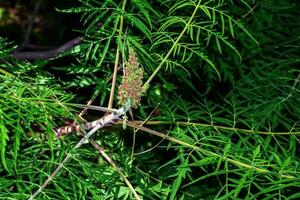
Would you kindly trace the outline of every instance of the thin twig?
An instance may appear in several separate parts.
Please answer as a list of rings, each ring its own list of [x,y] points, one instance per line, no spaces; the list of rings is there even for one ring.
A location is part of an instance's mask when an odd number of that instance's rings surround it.
[[[95,111],[110,112],[116,112],[116,109],[109,109],[105,107],[103,107],[85,104],[78,104],[66,103],[66,105],[70,105],[74,107],[86,109],[97,110]]]
[[[23,49],[29,44],[30,40],[30,34],[31,34],[35,19],[35,18],[40,7],[42,3],[42,0],[39,0],[35,5],[34,10],[32,14],[29,19],[29,23],[27,28],[25,37],[24,42],[15,50],[17,51],[21,51]]]
[[[101,90],[100,90],[96,91],[96,92],[88,102],[86,105],[88,107],[86,107],[82,110],[78,116],[81,117],[82,117],[89,108],[88,108],[94,101],[98,96],[100,94]],[[110,76],[105,82],[106,85],[112,78],[112,76]]]
[[[216,129],[227,130],[237,132],[242,132],[250,134],[254,134],[271,135],[300,135],[300,132],[291,132],[293,131],[287,132],[275,132],[265,131],[261,131],[250,129],[244,129],[240,128],[223,126],[210,124],[200,123],[192,122],[174,121],[147,121],[146,124],[149,125],[175,125],[192,126],[211,127]],[[137,124],[139,125],[143,123],[143,121],[134,121],[133,123]]]
[[[170,136],[151,129],[138,125],[132,122],[128,122],[128,126],[132,127],[133,128],[141,129],[141,130],[149,133],[153,135],[160,136],[158,137],[164,138],[170,141],[188,148],[199,151],[207,156],[211,156],[219,158],[232,164],[238,167],[246,168],[247,169],[251,169],[257,172],[262,173],[271,173],[271,171],[267,169],[260,168],[253,165],[244,163],[240,161],[235,160],[228,157],[229,156],[220,155],[211,151],[204,149],[188,143],[175,138]],[[294,176],[282,174],[283,173],[279,173],[282,178],[292,179],[295,178]]]
[[[115,87],[116,83],[117,76],[119,57],[120,56],[119,53],[119,44],[117,48],[115,63],[114,66],[113,78],[112,82],[110,95],[109,99],[108,108],[112,108],[114,96]]]
[[[133,156],[136,155],[140,154],[141,153],[136,154],[134,153],[135,149],[136,133],[137,133],[139,129],[134,129],[133,137],[133,141],[131,155],[131,160],[133,160]],[[140,125],[142,126],[147,123],[153,114],[157,109],[159,105],[159,103],[151,112],[148,116]],[[159,144],[162,142],[157,143]],[[133,120],[133,115],[132,118]]]
[[[134,196],[137,200],[141,200],[141,199],[130,182],[126,176],[122,171],[114,162],[105,152],[103,148],[98,145],[98,143],[91,139],[90,138],[90,143],[92,144],[94,148],[96,148],[99,152],[106,160],[119,174],[123,179],[125,183],[129,188],[132,192]]]
[[[110,95],[109,99],[108,108],[112,108],[114,96],[115,89],[117,77],[118,66],[120,57],[120,41],[119,41],[117,46],[116,55],[114,66],[113,77],[111,88]],[[123,25],[124,18],[122,14],[120,17],[119,35],[118,39],[120,39],[122,35]],[[125,9],[126,4],[126,0],[123,0],[122,9],[123,12]]]
[[[256,4],[245,14],[237,21],[232,25],[234,26],[240,21],[245,18],[252,13],[253,13],[253,11],[260,5],[258,3]]]
[[[135,155],[139,155],[147,153],[153,150],[159,146],[165,139],[166,138],[162,138],[159,142],[152,147],[146,150],[136,153],[133,154]],[[166,135],[167,137],[169,135],[170,131],[171,128],[170,128]]]

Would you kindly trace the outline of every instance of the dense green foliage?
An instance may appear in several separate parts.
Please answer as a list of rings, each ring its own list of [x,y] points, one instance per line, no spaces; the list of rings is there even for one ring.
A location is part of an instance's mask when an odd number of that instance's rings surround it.
[[[39,195],[39,199],[131,199],[135,198],[120,173],[113,167],[88,143],[77,150],[72,149],[81,136],[72,134],[57,139],[51,128],[63,126],[66,119],[80,123],[81,119],[76,116],[80,111],[78,103],[86,103],[90,98],[95,99],[93,105],[106,106],[111,92],[111,81],[115,65],[119,67],[117,85],[121,84],[122,72],[130,48],[137,53],[140,65],[144,71],[144,95],[138,108],[133,110],[132,116],[128,114],[128,120],[137,123],[146,120],[144,129],[138,131],[129,126],[115,125],[102,129],[93,138],[119,167],[142,199],[300,199],[299,155],[300,113],[300,71],[298,67],[300,62],[300,6],[297,1],[253,0],[195,0],[159,1],[135,0],[112,1],[80,0],[71,8],[57,7],[57,12],[76,15],[84,27],[79,31],[83,36],[83,42],[55,59],[31,61],[22,61],[9,57],[15,48],[12,42],[4,39],[0,39],[0,151],[1,155],[0,174],[0,199],[25,199],[30,197],[48,177],[68,153],[72,153],[72,160],[64,165],[63,169]],[[84,116],[88,119],[101,117],[101,113],[93,111]],[[117,93],[115,91],[113,107],[117,107]],[[165,136],[151,130],[157,130]]]

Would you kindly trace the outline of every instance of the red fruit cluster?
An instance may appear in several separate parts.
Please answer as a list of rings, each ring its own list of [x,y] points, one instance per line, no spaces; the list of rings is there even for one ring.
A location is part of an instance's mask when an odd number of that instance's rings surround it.
[[[140,103],[143,92],[142,85],[143,85],[142,81],[143,77],[143,69],[139,67],[139,64],[137,56],[133,49],[129,49],[129,56],[128,60],[125,64],[125,72],[122,81],[121,85],[119,86],[118,97],[118,103],[122,106],[124,106],[127,102],[129,97],[131,105],[132,108],[136,108]]]

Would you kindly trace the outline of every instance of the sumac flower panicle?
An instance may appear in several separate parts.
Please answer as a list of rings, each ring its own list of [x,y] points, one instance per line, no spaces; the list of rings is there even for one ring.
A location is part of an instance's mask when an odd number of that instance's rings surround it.
[[[132,108],[136,108],[140,103],[142,94],[143,94],[143,87],[142,89],[143,83],[142,84],[143,74],[143,69],[139,67],[139,64],[137,56],[135,52],[130,47],[129,52],[129,56],[128,60],[125,64],[125,70],[121,85],[119,86],[118,95],[118,101],[119,105],[124,106],[127,102],[129,97],[131,105]]]

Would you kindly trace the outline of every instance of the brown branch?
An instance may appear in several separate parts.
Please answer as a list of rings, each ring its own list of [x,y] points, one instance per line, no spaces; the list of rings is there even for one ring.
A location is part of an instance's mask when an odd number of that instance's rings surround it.
[[[56,48],[50,50],[42,51],[26,51],[22,52],[16,51],[11,54],[11,56],[17,59],[22,60],[31,60],[42,59],[46,60],[57,57],[60,54],[64,52],[81,43],[82,42],[82,38],[78,37],[79,38],[75,38]]]

